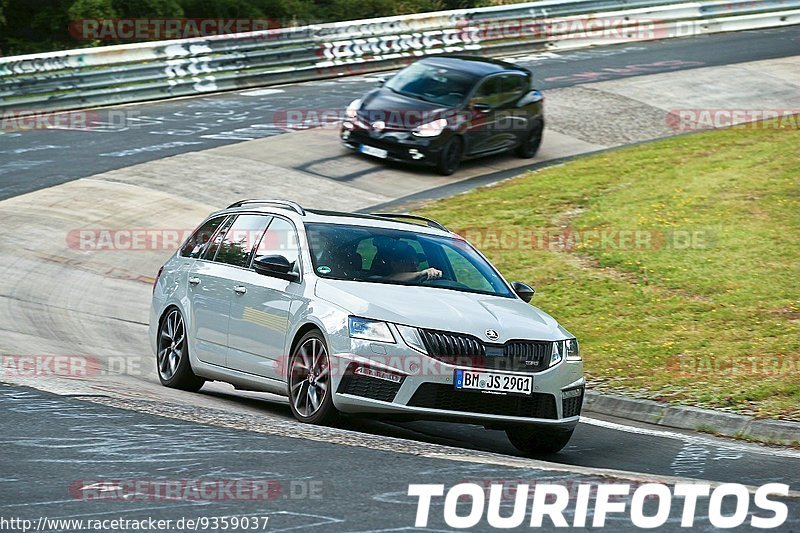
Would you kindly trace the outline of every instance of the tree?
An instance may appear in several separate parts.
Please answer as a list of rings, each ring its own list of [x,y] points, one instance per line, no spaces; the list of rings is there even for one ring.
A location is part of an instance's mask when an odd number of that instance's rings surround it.
[[[183,18],[184,12],[178,0],[138,0],[134,1],[126,0],[112,0],[113,7],[121,18],[147,18],[151,19],[166,18]]]
[[[73,21],[81,19],[107,19],[116,18],[117,14],[114,8],[112,0],[76,0],[70,7],[68,11],[69,18]]]

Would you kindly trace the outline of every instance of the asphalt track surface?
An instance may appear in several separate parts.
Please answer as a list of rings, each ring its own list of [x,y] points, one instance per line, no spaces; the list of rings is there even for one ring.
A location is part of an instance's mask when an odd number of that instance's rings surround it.
[[[90,175],[191,151],[198,151],[243,141],[277,135],[287,131],[280,111],[309,109],[339,111],[374,85],[374,76],[356,76],[331,80],[107,108],[88,113],[88,129],[48,129],[14,132],[0,128],[0,200]],[[800,53],[800,27],[791,27],[648,42],[623,44],[568,52],[534,54],[516,59],[520,64],[532,69],[539,86],[544,90],[635,76],[793,56]]]
[[[578,484],[627,483],[637,487],[637,481],[563,471],[454,461],[383,450],[375,450],[210,426],[123,410],[26,389],[0,386],[0,399],[5,429],[0,439],[5,463],[14,465],[13,472],[4,472],[0,492],[0,516],[38,521],[44,516],[47,531],[77,531],[77,525],[58,527],[53,520],[125,519],[129,520],[233,517],[255,519],[269,516],[266,530],[363,531],[413,530],[418,499],[408,496],[408,484],[442,484],[448,488],[465,481],[482,485],[555,484],[575,488]],[[443,497],[432,501],[428,526],[429,530],[453,531],[443,520]],[[197,498],[196,483],[237,482],[243,490],[211,491]],[[674,498],[668,521],[658,531],[681,531],[681,498]],[[783,498],[789,510],[785,530],[800,528],[800,499]],[[693,530],[710,531],[706,498],[698,501]],[[604,527],[614,531],[634,530],[626,513],[609,515]],[[513,491],[502,497],[502,515],[509,516],[514,508]],[[723,515],[733,515],[733,498],[722,501]],[[569,524],[574,523],[575,505],[568,505],[564,515]],[[259,483],[269,489],[248,493],[249,483]],[[470,509],[463,501],[458,508],[459,515],[469,515]],[[771,516],[750,504],[750,515]],[[594,514],[591,503],[586,521],[591,525]],[[645,506],[646,515],[656,514],[654,506]],[[546,530],[553,525],[545,518],[543,525]],[[520,529],[530,529],[527,518]]]
[[[3,420],[0,513],[4,516],[62,516],[124,513],[142,516],[181,517],[193,512],[205,516],[269,513],[272,529],[313,526],[342,532],[413,526],[414,502],[404,494],[409,483],[443,483],[448,486],[465,479],[548,479],[558,482],[598,479],[600,469],[632,472],[640,480],[659,475],[757,486],[769,482],[789,483],[796,490],[800,453],[683,432],[649,428],[611,420],[584,419],[564,452],[544,459],[570,472],[457,463],[447,460],[415,457],[413,452],[397,453],[206,426],[192,421],[176,421],[16,388],[1,388]],[[131,113],[125,125],[102,125],[83,131],[48,130],[0,134],[0,200],[108,170],[174,155],[284,133],[272,123],[276,110],[298,108],[341,108],[375,83],[370,78],[354,77],[335,81],[285,86],[273,89],[229,93],[117,108]],[[520,62],[533,68],[544,90],[630,76],[798,55],[800,51],[800,27],[649,43],[642,43],[524,58]],[[283,481],[319,480],[324,488],[322,499],[290,498],[268,505],[241,502],[122,502],[77,500],[68,490],[72,481],[99,478],[251,478],[257,475]],[[348,418],[342,426],[365,437],[398,438],[420,447],[443,446],[463,455],[471,450],[513,457],[518,455],[501,433],[465,424],[449,425],[420,422],[399,424]],[[215,389],[200,394],[233,410],[241,409],[266,420],[290,421],[287,404],[256,394],[225,393]],[[798,510],[794,499],[785,531],[798,530]],[[431,527],[447,528],[433,513]],[[614,523],[614,529],[627,529],[629,522]]]

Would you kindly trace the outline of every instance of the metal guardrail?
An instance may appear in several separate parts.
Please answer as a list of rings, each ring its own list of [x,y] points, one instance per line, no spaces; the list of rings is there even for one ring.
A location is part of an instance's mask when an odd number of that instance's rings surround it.
[[[463,53],[497,57],[516,53],[554,50],[635,41],[800,24],[800,0],[704,0],[689,2],[649,0],[549,0],[527,3],[315,25],[209,37],[132,44],[0,58],[0,111],[57,111],[287,83],[384,70],[403,65],[423,56],[444,53]]]

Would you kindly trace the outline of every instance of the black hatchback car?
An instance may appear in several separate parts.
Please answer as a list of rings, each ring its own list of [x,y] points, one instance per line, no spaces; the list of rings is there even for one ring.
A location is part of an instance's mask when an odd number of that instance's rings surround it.
[[[463,159],[479,157],[514,149],[520,157],[529,158],[535,155],[541,143],[544,125],[543,110],[543,95],[533,87],[531,71],[507,62],[485,58],[461,56],[436,56],[420,60],[399,71],[392,78],[349,105],[340,132],[341,141],[349,148],[376,158],[432,165],[443,175],[451,175]]]

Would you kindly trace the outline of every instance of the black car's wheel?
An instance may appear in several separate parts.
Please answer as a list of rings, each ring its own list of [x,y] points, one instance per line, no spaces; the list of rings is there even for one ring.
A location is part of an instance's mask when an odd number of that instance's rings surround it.
[[[541,119],[536,119],[524,138],[521,144],[517,147],[516,152],[519,157],[526,158],[531,158],[535,156],[538,151],[542,141],[543,136],[544,124]]]
[[[518,450],[529,456],[536,456],[556,453],[566,446],[573,433],[574,429],[565,430],[561,429],[542,427],[514,427],[506,429],[506,433],[509,440]]]
[[[188,356],[188,344],[184,319],[178,309],[172,308],[162,320],[159,329],[157,352],[157,367],[160,383],[167,387],[194,392],[200,389],[206,380],[194,374]]]
[[[330,361],[324,339],[318,331],[312,331],[303,336],[297,344],[291,356],[289,363],[288,392],[290,405],[293,415],[300,421],[313,424],[328,425],[334,422],[338,415],[332,399]]]
[[[445,175],[452,175],[457,169],[462,159],[464,146],[463,141],[460,136],[454,136],[447,142],[440,153],[439,160],[437,164],[437,169],[440,174]]]

